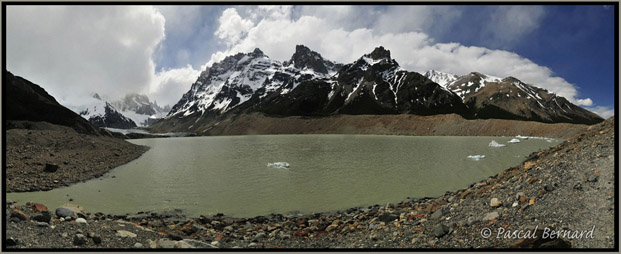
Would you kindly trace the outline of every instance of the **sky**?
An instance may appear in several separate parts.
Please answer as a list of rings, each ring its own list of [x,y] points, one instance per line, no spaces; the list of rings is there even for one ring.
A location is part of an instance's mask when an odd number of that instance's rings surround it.
[[[161,105],[174,105],[196,80],[202,70],[229,55],[259,48],[272,59],[283,61],[290,58],[298,44],[306,45],[327,59],[342,63],[352,62],[380,45],[390,50],[393,57],[405,70],[423,72],[431,69],[461,75],[475,71],[502,78],[512,76],[565,97],[574,103],[606,117],[614,115],[614,63],[615,5],[513,5],[491,6],[480,5],[386,6],[188,6],[18,6],[7,6],[6,28],[7,70],[40,85],[60,101],[75,104],[95,92],[108,99],[117,99],[128,93],[144,93]]]

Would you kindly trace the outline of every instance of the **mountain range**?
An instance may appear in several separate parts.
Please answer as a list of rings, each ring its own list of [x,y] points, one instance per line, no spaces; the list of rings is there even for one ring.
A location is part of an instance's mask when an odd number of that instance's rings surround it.
[[[391,56],[390,51],[380,46],[349,64],[340,64],[324,59],[319,53],[299,44],[290,60],[281,62],[269,58],[258,48],[251,52],[232,55],[204,70],[190,89],[172,108],[167,116],[153,124],[157,129],[172,131],[195,131],[217,123],[221,119],[236,115],[256,112],[278,117],[289,116],[300,116],[317,117],[341,114],[359,115],[396,114],[433,115],[442,114],[457,114],[467,119],[507,119],[555,123],[560,122],[582,124],[592,124],[604,121],[601,117],[568,101],[564,98],[541,88],[523,82],[513,77],[499,78],[475,72],[460,76],[431,70],[423,74],[403,69]]]
[[[95,93],[90,98],[82,99],[80,104],[75,105],[71,104],[65,105],[77,113],[97,127],[104,127],[125,129],[134,128],[138,126],[144,127],[149,125],[157,119],[165,116],[170,109],[170,106],[161,107],[155,102],[151,102],[147,96],[142,94],[128,94],[118,100],[108,100]]]

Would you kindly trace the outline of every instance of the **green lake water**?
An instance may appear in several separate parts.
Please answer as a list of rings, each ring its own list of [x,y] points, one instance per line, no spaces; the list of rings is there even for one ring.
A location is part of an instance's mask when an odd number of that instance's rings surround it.
[[[116,168],[100,178],[45,192],[7,193],[7,200],[40,202],[54,209],[72,198],[74,203],[82,205],[89,212],[100,212],[118,214],[181,209],[193,216],[221,213],[236,217],[295,212],[307,213],[332,211],[354,207],[398,202],[410,197],[430,197],[460,189],[521,163],[529,153],[558,144],[561,140],[528,139],[516,144],[506,144],[513,137],[423,137],[367,135],[262,135],[254,136],[187,137],[129,140],[133,143],[149,146],[150,150],[134,161]],[[273,162],[288,162],[290,168],[273,168],[266,165]],[[484,159],[476,161],[467,158],[468,155],[486,155]],[[492,139],[507,147],[488,147]]]

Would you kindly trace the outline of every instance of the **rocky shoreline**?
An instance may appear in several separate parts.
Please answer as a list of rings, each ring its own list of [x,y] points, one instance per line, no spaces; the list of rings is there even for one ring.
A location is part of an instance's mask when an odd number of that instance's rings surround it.
[[[409,199],[399,203],[353,208],[337,212],[301,215],[295,214],[275,214],[250,218],[234,218],[220,214],[213,216],[188,217],[178,210],[158,213],[144,212],[128,215],[107,215],[74,205],[66,205],[49,211],[44,205],[31,203],[19,206],[12,202],[5,203],[7,225],[5,242],[8,248],[251,248],[420,248],[472,249],[477,248],[614,248],[616,234],[614,225],[615,205],[615,124],[613,117],[547,150],[532,154],[522,164],[460,190],[435,198]],[[559,239],[550,237],[552,232],[561,233]]]
[[[53,124],[54,128],[42,129],[12,129],[6,130],[6,176],[5,183],[7,192],[43,191],[99,177],[116,167],[129,162],[137,158],[147,151],[148,147],[135,145],[119,138],[81,134],[68,127]]]

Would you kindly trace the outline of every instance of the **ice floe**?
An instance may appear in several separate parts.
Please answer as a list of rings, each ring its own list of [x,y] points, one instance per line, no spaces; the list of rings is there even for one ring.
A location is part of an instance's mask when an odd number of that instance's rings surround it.
[[[512,139],[506,143],[514,144],[515,143],[520,143],[520,140],[515,138],[513,139]]]
[[[290,166],[290,164],[286,162],[274,162],[272,163],[267,163],[268,168],[269,167],[278,168],[289,168]]]
[[[541,137],[525,136],[518,135],[515,137],[519,139],[526,140],[533,139],[544,140],[548,142],[551,142],[556,141],[555,139],[546,137]]]
[[[492,140],[489,144],[490,147],[504,147],[507,145],[503,144],[500,144],[498,143],[494,140]]]
[[[484,156],[486,155],[468,155],[470,156],[466,156],[470,159],[476,160],[480,160],[486,157]]]

